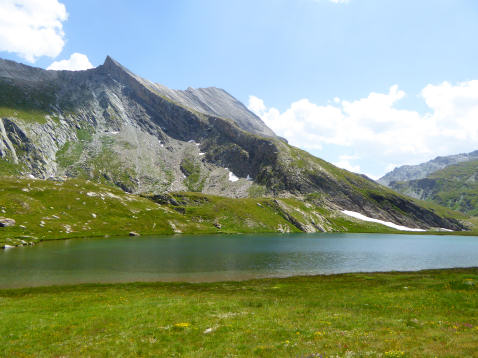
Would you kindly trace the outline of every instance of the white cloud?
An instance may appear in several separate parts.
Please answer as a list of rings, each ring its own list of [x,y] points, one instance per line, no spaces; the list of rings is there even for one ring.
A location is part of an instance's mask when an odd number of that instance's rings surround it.
[[[78,53],[73,53],[68,60],[55,61],[46,69],[51,70],[67,70],[74,71],[85,70],[93,67],[86,55]]]
[[[336,166],[347,170],[352,172],[356,172],[356,173],[360,172],[360,165],[354,165],[350,162],[359,158],[356,156],[341,155],[339,158],[339,161],[332,163]]]
[[[259,116],[263,116],[267,109],[265,105],[263,100],[259,98],[254,96],[250,96],[249,99],[248,108],[253,112],[259,115]]]
[[[326,105],[317,105],[304,98],[292,103],[288,109],[282,112],[274,108],[268,108],[261,99],[250,95],[249,108],[257,114],[278,134],[288,139],[291,144],[310,150],[342,167],[354,171],[361,168],[375,177],[394,166],[405,164],[413,164],[428,160],[438,155],[446,155],[478,149],[478,80],[454,84],[446,82],[436,85],[428,85],[421,91],[420,96],[429,108],[429,112],[424,114],[414,111],[396,108],[397,103],[406,96],[405,92],[400,90],[397,85],[392,86],[387,93],[370,93],[367,97],[351,101],[342,100],[335,98]],[[331,153],[347,153],[352,149],[358,156],[352,165],[351,158],[341,157]],[[376,168],[377,163],[381,163],[382,167]]]
[[[61,52],[64,46],[64,35],[62,24],[68,17],[65,6],[57,0],[0,0],[0,51],[5,51],[17,54],[30,62],[35,62],[37,58],[42,56],[55,57]]]
[[[388,172],[393,171],[396,167],[397,169],[398,165],[394,163],[392,163],[388,164],[385,168],[385,171]]]

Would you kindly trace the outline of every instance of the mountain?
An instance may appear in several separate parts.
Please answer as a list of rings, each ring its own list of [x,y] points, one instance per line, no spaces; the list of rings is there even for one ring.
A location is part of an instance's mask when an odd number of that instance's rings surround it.
[[[322,207],[340,218],[345,210],[358,212],[370,217],[413,228],[444,228],[460,230],[465,227],[453,218],[441,216],[410,199],[383,187],[368,179],[339,168],[291,145],[274,134],[263,122],[236,99],[226,92],[217,88],[173,90],[139,77],[108,56],[103,65],[84,71],[49,71],[0,59],[0,172],[5,175],[43,179],[54,178],[76,178],[119,187],[126,192],[151,197],[161,196],[165,193],[198,192],[234,198],[263,197],[307,199],[307,204],[315,206],[314,217],[308,215],[307,231],[325,230],[319,221],[327,221],[327,215],[319,213]]]
[[[427,200],[467,214],[477,216],[478,214],[478,160],[471,160],[447,166],[426,176],[425,178],[406,181],[395,181],[390,183],[390,187],[400,192],[418,199]]]
[[[451,165],[472,160],[478,159],[478,150],[470,153],[463,153],[455,155],[445,156],[444,157],[440,156],[427,162],[417,165],[406,165],[398,167],[386,174],[378,180],[379,183],[391,187],[391,182],[400,182],[425,178],[429,175],[439,170]]]

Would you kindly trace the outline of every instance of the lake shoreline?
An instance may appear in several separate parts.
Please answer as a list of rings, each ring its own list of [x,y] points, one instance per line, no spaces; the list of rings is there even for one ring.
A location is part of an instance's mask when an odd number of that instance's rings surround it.
[[[191,233],[186,232],[170,234],[172,233],[149,233],[136,235],[122,234],[103,234],[68,237],[62,237],[38,238],[35,243],[30,242],[14,246],[4,245],[6,246],[0,246],[0,250],[4,250],[19,247],[35,246],[42,242],[59,241],[89,239],[118,239],[128,237],[132,239],[139,237],[150,237],[154,236],[159,238],[168,237],[172,235],[180,237],[183,236],[219,235],[229,236],[232,235],[251,235],[258,234],[265,235],[269,234],[274,235],[274,234],[291,235],[291,236],[305,234],[309,235],[326,234],[376,234],[399,235],[410,235],[421,236],[425,235],[448,236],[478,236],[478,231],[390,231],[384,230],[383,232],[371,231],[346,231],[342,232],[338,231],[334,232],[316,232],[312,233],[300,232],[279,233],[274,231],[253,233],[249,232],[224,232],[218,231]]]
[[[478,271],[478,266],[470,266],[466,267],[435,268],[431,269],[392,271],[363,271],[349,272],[302,275],[278,276],[273,276],[257,278],[232,279],[228,280],[212,281],[184,281],[168,280],[117,282],[87,282],[75,284],[46,285],[44,286],[29,286],[9,288],[0,288],[0,296],[11,291],[34,290],[62,289],[69,290],[78,287],[103,287],[137,285],[153,286],[162,285],[181,285],[183,284],[190,285],[240,283],[246,284],[250,282],[266,282],[272,280],[318,279],[325,278],[330,279],[353,275],[369,275],[373,276],[386,275],[426,274],[443,273],[450,273],[474,271]]]

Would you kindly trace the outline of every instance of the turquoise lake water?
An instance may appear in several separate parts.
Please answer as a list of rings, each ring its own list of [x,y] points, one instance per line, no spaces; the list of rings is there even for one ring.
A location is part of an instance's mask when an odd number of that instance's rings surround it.
[[[96,282],[170,281],[212,281],[300,275],[326,274],[350,272],[403,271],[427,269],[478,266],[478,237],[453,236],[369,234],[289,234],[178,236],[101,239],[80,239],[44,242],[36,246],[0,250],[0,288],[6,288]]]

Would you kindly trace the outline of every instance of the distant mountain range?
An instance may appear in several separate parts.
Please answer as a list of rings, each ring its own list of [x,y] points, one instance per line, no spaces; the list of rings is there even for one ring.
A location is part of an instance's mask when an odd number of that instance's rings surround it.
[[[6,60],[0,60],[0,174],[44,179],[71,177],[117,186],[126,192],[145,195],[154,195],[186,191],[240,198],[255,196],[311,198],[318,209],[324,207],[340,216],[344,210],[358,212],[370,217],[413,228],[443,228],[461,230],[464,226],[453,218],[441,216],[407,197],[398,194],[364,177],[339,168],[291,145],[279,137],[241,103],[227,92],[219,88],[188,89],[184,91],[173,90],[139,77],[108,56],[103,65],[84,71],[49,71]],[[311,230],[323,230],[320,220],[327,221],[317,212],[317,218],[308,218]]]
[[[478,215],[478,151],[442,157],[438,157],[428,162],[412,166],[409,165],[396,168],[378,180],[379,182],[399,192],[412,197],[433,202],[470,215]]]
[[[404,165],[394,169],[379,179],[378,182],[389,187],[392,182],[399,182],[420,179],[426,178],[428,175],[433,173],[448,166],[459,163],[478,159],[478,149],[476,151],[447,156],[439,156],[432,160],[416,165]]]

